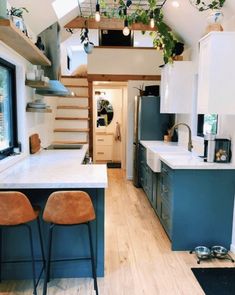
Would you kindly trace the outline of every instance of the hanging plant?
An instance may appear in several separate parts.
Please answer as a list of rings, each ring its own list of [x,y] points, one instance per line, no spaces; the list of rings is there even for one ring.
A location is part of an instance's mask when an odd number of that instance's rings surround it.
[[[106,17],[111,18],[117,18],[126,19],[130,26],[135,23],[140,23],[145,25],[149,25],[152,18],[153,18],[156,31],[150,33],[153,39],[153,46],[157,49],[163,51],[163,55],[164,63],[172,62],[174,57],[176,54],[175,48],[176,44],[180,41],[163,21],[162,5],[158,5],[158,0],[148,0],[148,5],[145,10],[141,5],[141,0],[136,4],[132,4],[132,1],[129,0],[125,1],[121,0],[116,2],[117,5],[114,8],[107,4],[105,0],[100,0],[101,13]],[[131,5],[132,12],[128,12],[128,9]]]
[[[213,10],[217,9],[220,10],[223,6],[226,0],[213,0],[208,3],[204,2],[206,1],[198,0],[189,0],[191,4],[195,7],[200,11]]]

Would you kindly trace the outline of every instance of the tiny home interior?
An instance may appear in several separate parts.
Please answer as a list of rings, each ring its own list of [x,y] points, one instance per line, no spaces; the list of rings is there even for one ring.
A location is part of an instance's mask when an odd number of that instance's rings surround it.
[[[140,29],[133,29],[128,36],[112,27],[102,29],[92,26],[98,1],[76,1],[65,7],[59,12],[55,7],[57,1],[43,1],[9,0],[0,4],[0,125],[0,173],[1,191],[20,190],[29,194],[30,200],[38,200],[43,209],[50,190],[56,189],[81,189],[89,193],[97,211],[97,222],[92,231],[96,235],[97,265],[98,279],[102,294],[118,294],[116,286],[121,284],[123,294],[139,294],[155,294],[155,284],[158,294],[186,294],[192,285],[197,289],[194,294],[200,294],[201,290],[189,272],[198,262],[188,252],[199,245],[210,247],[218,243],[228,249],[233,257],[235,252],[234,184],[235,162],[235,133],[234,128],[235,120],[234,85],[233,80],[235,37],[234,29],[235,5],[232,0],[226,0],[222,8],[224,16],[222,23],[223,31],[211,30],[208,35],[207,12],[196,9],[189,0],[178,1],[179,7],[172,6],[172,0],[158,1],[166,23],[184,44],[184,51],[172,63],[164,61],[162,48],[154,48],[150,30],[143,34]],[[21,6],[26,8],[29,12],[24,11],[24,26],[16,26],[15,21],[2,13],[2,9]],[[7,279],[29,278],[29,271],[15,271],[3,269]],[[165,275],[158,273],[156,258],[171,277],[169,284],[176,292],[172,293],[165,282]],[[91,276],[90,271],[84,263],[78,276]],[[189,283],[174,283],[185,272]],[[52,270],[52,276],[64,278],[59,267]],[[132,274],[131,279],[136,287],[131,286],[124,278],[132,273],[133,267],[137,274]],[[83,26],[75,24],[91,14],[90,21]],[[156,253],[151,255],[146,246],[149,240]],[[133,264],[134,256],[143,267],[143,276],[139,267]],[[36,143],[36,150],[28,143],[32,135]],[[136,227],[140,228],[145,244],[139,239]],[[123,261],[129,261],[128,271],[122,268]],[[150,1],[142,1],[141,9],[148,7]],[[177,251],[183,251],[182,270],[178,265],[182,255]],[[162,276],[160,282],[153,276],[154,271]],[[67,265],[70,275],[74,276],[74,268]],[[132,1],[129,10],[129,15],[137,1]],[[205,266],[217,266],[217,262],[210,264],[206,259]],[[93,289],[85,283],[83,292]],[[64,246],[58,242],[58,254]],[[37,40],[43,43],[40,48],[35,45]],[[10,282],[6,287],[16,292]],[[170,269],[171,261],[177,275]],[[146,263],[138,259],[143,254]],[[213,224],[219,224],[215,233]],[[73,243],[73,239],[67,244],[73,248]],[[81,40],[82,35],[86,39],[85,45]],[[221,266],[229,266],[223,260]],[[103,275],[107,264],[107,276]],[[117,278],[113,273],[117,266]],[[56,286],[52,294],[59,292]],[[26,295],[31,292],[26,286]],[[42,197],[44,188],[47,196]],[[24,250],[24,245],[20,244],[19,248]],[[165,250],[168,256],[164,262]],[[108,244],[105,251],[104,240]],[[11,245],[9,252],[15,249]],[[37,190],[37,197],[32,193]],[[6,240],[12,244],[16,241]]]

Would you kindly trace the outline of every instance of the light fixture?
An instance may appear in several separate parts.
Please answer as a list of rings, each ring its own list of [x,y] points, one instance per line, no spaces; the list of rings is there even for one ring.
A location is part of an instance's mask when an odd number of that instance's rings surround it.
[[[100,13],[100,6],[98,1],[97,0],[96,9],[95,16],[95,20],[96,22],[100,22],[101,18]]]
[[[180,5],[178,1],[174,0],[175,1],[171,1],[173,2],[171,3],[173,7],[178,8]]]
[[[153,28],[155,27],[155,24],[153,11],[151,11],[150,14],[150,27]]]
[[[128,26],[128,21],[126,18],[124,22],[123,34],[124,36],[128,36],[130,34],[130,30]]]

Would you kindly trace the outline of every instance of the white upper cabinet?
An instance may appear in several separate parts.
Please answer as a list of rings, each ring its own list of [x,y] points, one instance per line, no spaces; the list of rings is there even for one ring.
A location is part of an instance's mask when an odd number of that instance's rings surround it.
[[[198,73],[198,113],[204,114],[208,113],[225,114],[235,114],[235,41],[235,32],[211,32],[200,40],[199,66]]]
[[[174,61],[174,63],[165,65],[162,69],[161,74],[161,83],[160,87],[161,103],[161,113],[191,113],[192,111],[193,94],[194,88],[194,78],[193,63],[190,61]]]

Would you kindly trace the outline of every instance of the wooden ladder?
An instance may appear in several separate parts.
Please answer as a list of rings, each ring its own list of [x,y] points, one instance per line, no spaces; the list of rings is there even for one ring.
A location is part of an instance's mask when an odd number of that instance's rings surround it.
[[[56,112],[55,123],[54,136],[55,140],[54,143],[69,144],[89,144],[89,153],[92,157],[93,145],[93,129],[92,125],[93,121],[92,118],[93,114],[92,99],[92,90],[89,90],[89,85],[87,77],[71,76],[62,76],[60,80],[71,92],[73,94],[71,96],[63,97],[58,97],[57,114]]]

